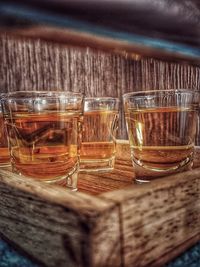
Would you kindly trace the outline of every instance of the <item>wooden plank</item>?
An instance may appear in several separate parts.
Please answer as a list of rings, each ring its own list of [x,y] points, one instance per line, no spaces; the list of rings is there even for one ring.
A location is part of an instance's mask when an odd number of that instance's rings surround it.
[[[118,207],[111,201],[105,201],[85,194],[68,192],[63,188],[55,186],[51,186],[29,179],[25,179],[8,171],[0,170],[0,232],[9,239],[13,241],[34,258],[50,267],[59,266],[99,266],[120,266],[121,262],[121,255]]]
[[[197,240],[200,233],[200,168],[185,172],[156,180],[148,184],[142,185],[133,185],[128,188],[112,192],[101,194],[101,197],[107,200],[112,200],[118,202],[120,206],[122,227],[123,242],[122,246],[123,250],[125,266],[161,266],[159,262],[165,263],[182,252],[182,249],[175,249],[178,247],[187,248],[187,241],[188,246],[194,243],[188,240]]]

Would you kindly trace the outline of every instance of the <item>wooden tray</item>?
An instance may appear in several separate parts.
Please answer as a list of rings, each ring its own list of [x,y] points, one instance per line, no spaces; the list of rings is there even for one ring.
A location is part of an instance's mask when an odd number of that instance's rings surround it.
[[[200,171],[199,148],[196,149],[195,162],[196,169],[160,179],[145,185],[133,185],[134,172],[131,164],[128,143],[119,141],[117,148],[117,157],[115,169],[112,173],[92,174],[79,174],[79,192],[69,192],[64,188],[45,184],[29,178],[25,179],[6,170],[0,170],[0,231],[2,236],[11,241],[43,265],[59,267],[65,266],[86,267],[153,266],[161,266],[182,252],[200,239]]]

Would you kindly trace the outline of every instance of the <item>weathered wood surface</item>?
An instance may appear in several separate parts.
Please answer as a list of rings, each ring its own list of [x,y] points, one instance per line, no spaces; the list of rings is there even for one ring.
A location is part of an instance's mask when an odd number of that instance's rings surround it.
[[[173,256],[177,256],[180,250],[175,253],[176,247],[184,245],[187,247],[187,241],[189,241],[197,236],[199,237],[200,229],[199,221],[200,219],[200,170],[196,169],[191,172],[182,173],[162,180],[162,183],[155,181],[150,184],[139,187],[135,185],[128,189],[104,194],[104,198],[114,200],[120,203],[123,239],[123,249],[125,266],[161,266],[172,257],[170,252],[173,252]],[[168,257],[163,258],[163,263],[160,259],[168,253]],[[188,246],[192,244],[190,242]]]
[[[60,187],[48,186],[45,184],[28,179],[24,179],[7,171],[2,170],[0,174],[0,232],[7,238],[14,242],[34,258],[47,266],[54,267],[71,266],[75,267],[90,266],[121,266],[121,256],[118,208],[112,201],[106,201],[80,193],[74,194]]]
[[[81,91],[87,96],[112,96],[121,98],[122,94],[132,91],[156,89],[168,89],[179,88],[200,89],[200,68],[188,65],[167,62],[151,59],[132,60],[123,55],[114,55],[98,51],[94,51],[88,48],[84,49],[79,49],[50,43],[39,40],[25,39],[18,39],[0,34],[0,90],[3,92],[21,90],[61,90]],[[126,138],[126,132],[122,104],[120,110],[119,138]]]
[[[47,266],[85,266],[89,267],[118,266],[123,267],[136,266],[161,266],[199,240],[200,236],[200,168],[190,171],[159,179],[145,185],[134,185],[133,180],[134,174],[130,158],[129,144],[120,142],[117,147],[117,158],[115,170],[111,173],[93,174],[79,174],[79,192],[75,193],[68,192],[63,188],[24,178],[4,170],[0,170],[0,232],[7,238],[14,242],[30,255]],[[200,167],[199,148],[196,148],[195,167]]]

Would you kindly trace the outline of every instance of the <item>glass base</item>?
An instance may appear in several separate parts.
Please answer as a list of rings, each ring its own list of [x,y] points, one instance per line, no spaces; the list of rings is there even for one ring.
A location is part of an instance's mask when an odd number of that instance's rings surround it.
[[[78,191],[77,185],[78,179],[78,173],[77,171],[71,175],[67,177],[66,176],[60,180],[55,181],[57,182],[49,183],[52,184],[64,187],[65,189],[65,187],[70,190],[74,192]]]
[[[163,164],[160,168],[149,168],[149,165],[147,168],[145,165],[141,166],[134,162],[133,163],[135,175],[135,179],[134,180],[136,184],[144,184],[156,179],[174,174],[185,171],[191,170],[193,165],[193,161],[192,160],[188,158],[187,160],[180,162],[180,163],[170,167],[171,168],[163,168]]]
[[[86,172],[108,172],[113,170],[114,168],[115,158],[111,158],[109,159],[105,159],[87,160],[81,160],[80,163],[80,167],[79,172],[83,173]]]
[[[23,176],[24,178],[29,177],[38,181],[44,182],[49,184],[62,186],[68,188],[66,189],[70,189],[72,191],[77,191],[78,171],[78,164],[72,169],[70,173],[63,175],[55,177],[45,179],[43,178],[39,178],[35,176],[26,175],[15,167],[13,163],[12,166],[12,172],[16,173],[19,175]]]

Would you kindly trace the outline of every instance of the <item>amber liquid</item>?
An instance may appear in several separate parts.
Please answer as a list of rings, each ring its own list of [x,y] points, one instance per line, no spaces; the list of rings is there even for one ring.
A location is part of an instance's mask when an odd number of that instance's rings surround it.
[[[74,172],[77,168],[78,162],[78,153],[80,129],[80,115],[72,112],[59,113],[50,113],[35,114],[19,113],[13,114],[12,121],[7,117],[7,126],[11,148],[11,160],[14,170],[24,175],[30,176],[47,181],[56,180]]]
[[[81,160],[92,160],[107,159],[111,158],[115,153],[115,143],[113,142],[83,142],[81,146]]]
[[[5,132],[5,128],[2,114],[0,112],[0,166],[4,166],[9,164],[10,163],[10,159],[8,145],[6,136]]]
[[[116,150],[116,135],[118,116],[118,111],[100,110],[96,111],[89,111],[84,113],[82,140],[80,156],[81,163],[84,162],[95,162],[98,169],[98,163],[110,160],[114,158]]]
[[[166,108],[144,109],[129,109],[126,113],[126,117],[133,162],[149,170],[159,171],[164,173],[173,170],[178,169],[188,164],[192,159],[194,148],[194,141],[196,130],[196,111],[189,108],[165,107]]]

